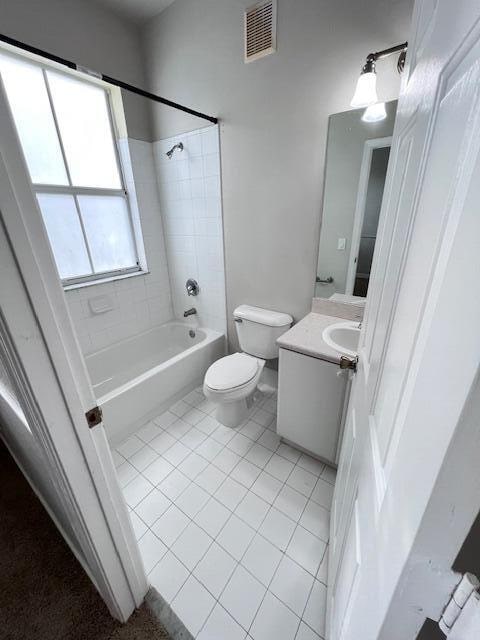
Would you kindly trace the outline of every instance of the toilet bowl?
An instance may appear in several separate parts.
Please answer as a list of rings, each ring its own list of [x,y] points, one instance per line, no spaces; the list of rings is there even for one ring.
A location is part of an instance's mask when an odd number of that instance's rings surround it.
[[[229,427],[236,427],[246,418],[253,403],[253,397],[264,366],[266,361],[244,353],[236,353],[220,359],[211,365],[205,376],[203,390],[206,397],[217,405],[216,417],[219,422]]]
[[[253,397],[265,365],[266,360],[278,357],[277,339],[291,326],[292,318],[287,314],[241,304],[234,312],[237,333],[242,351],[219,359],[210,366],[205,375],[203,389],[205,396],[216,405],[216,418],[221,424],[233,428],[237,427],[246,419],[253,404]]]

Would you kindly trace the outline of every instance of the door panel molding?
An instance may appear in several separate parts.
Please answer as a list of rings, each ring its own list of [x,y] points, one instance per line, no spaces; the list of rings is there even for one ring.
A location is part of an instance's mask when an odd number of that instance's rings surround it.
[[[372,282],[381,283],[381,287],[373,287],[371,301],[367,302],[367,314],[364,322],[366,328],[364,332],[362,355],[367,385],[373,385],[369,375],[374,375],[377,382],[384,356],[383,350],[379,357],[379,364],[375,366],[375,346],[377,345],[380,328],[380,312],[387,299],[392,296],[392,307],[397,287],[388,288],[386,280],[380,270],[384,271],[386,267],[383,256],[392,256],[392,234],[397,225],[410,164],[413,144],[412,140],[416,114],[413,118],[404,132],[399,134],[399,138],[395,146],[394,165],[388,169],[385,204],[383,211],[392,206],[391,202],[396,198],[395,213],[390,220],[386,220],[382,213],[379,228],[379,248],[375,255],[372,267]],[[400,172],[401,180],[397,194],[392,193],[393,188],[391,176],[396,175],[396,172]],[[385,320],[388,327],[391,321],[391,316]],[[375,395],[376,386],[375,384],[373,395]]]
[[[428,311],[433,284],[439,273],[439,262],[446,232],[446,226],[451,217],[451,210],[454,199],[465,200],[459,192],[458,178],[465,173],[465,161],[469,147],[479,135],[474,121],[479,109],[478,87],[480,80],[478,65],[476,71],[466,67],[462,58],[456,55],[455,61],[451,61],[439,76],[439,93],[432,120],[432,127],[441,127],[440,120],[456,117],[465,122],[463,137],[458,136],[457,130],[454,139],[448,140],[448,126],[443,127],[447,132],[447,142],[438,141],[433,136],[429,151],[429,172],[433,164],[434,170],[441,172],[441,153],[436,147],[449,147],[448,159],[444,159],[444,164],[455,165],[458,169],[451,177],[451,181],[438,186],[437,192],[446,192],[443,198],[436,195],[438,203],[432,216],[432,232],[435,227],[435,241],[427,253],[417,250],[416,266],[421,259],[431,264],[425,271],[423,282],[417,279],[419,290],[415,310],[419,319],[411,336],[408,354],[403,361],[401,374],[394,383],[384,375],[385,358],[380,373],[381,385],[389,387],[391,391],[390,396],[384,400],[385,410],[378,406],[379,397],[381,386],[377,384],[377,394],[373,408],[377,422],[383,424],[383,434],[379,436],[382,464],[387,467],[387,458],[394,456],[395,447],[391,447],[394,432],[401,428],[398,419],[402,404],[409,401],[404,396],[408,388],[412,386],[416,373],[415,362],[419,360],[419,354],[422,348],[419,339],[425,323],[430,315]],[[392,343],[399,332],[398,322],[405,323],[405,312],[399,322],[396,317],[400,301],[400,296],[406,293],[399,290],[393,315],[393,319],[386,341],[386,350],[391,351],[395,349]],[[460,112],[456,91],[463,93],[467,91],[471,92],[470,105],[465,114]],[[410,254],[414,249],[410,240],[407,250],[406,261],[410,259]],[[405,352],[405,329],[402,336],[402,348]],[[451,104],[451,114],[443,113]],[[424,196],[419,204],[425,209]],[[402,278],[408,277],[403,267]],[[410,322],[412,318],[411,311],[408,315]]]
[[[355,493],[349,513],[349,517],[346,526],[345,546],[348,550],[343,559],[342,565],[332,589],[332,596],[336,603],[336,607],[332,611],[338,610],[346,612],[341,617],[331,621],[331,626],[333,630],[333,637],[343,638],[345,625],[349,617],[349,611],[354,600],[355,593],[358,588],[358,581],[359,571],[361,566],[360,543],[359,537],[360,533],[358,507],[358,497]],[[340,587],[342,590],[339,594]]]
[[[386,210],[393,210],[390,220],[385,225],[385,244],[381,244],[377,262],[382,265],[382,269],[388,272],[390,264],[398,265],[398,269],[390,273],[390,277],[378,276],[381,285],[378,289],[378,294],[372,303],[375,307],[375,314],[372,324],[372,332],[368,341],[369,347],[368,357],[369,367],[373,368],[375,378],[368,383],[372,388],[371,398],[369,402],[370,413],[374,413],[381,378],[385,365],[385,361],[388,345],[385,339],[391,332],[399,291],[399,284],[402,276],[415,217],[416,207],[412,208],[410,216],[406,219],[402,219],[402,211],[409,206],[405,204],[407,179],[414,170],[412,166],[416,159],[415,151],[419,151],[416,147],[414,138],[418,120],[418,114],[417,109],[399,136],[398,153],[400,161],[394,169],[396,175],[400,184],[397,193],[390,193]],[[416,193],[419,186],[420,176],[417,182]]]
[[[345,530],[345,523],[348,517],[353,499],[356,492],[356,483],[351,481],[355,476],[353,468],[357,446],[355,411],[352,411],[349,418],[349,424],[345,431],[345,445],[342,450],[343,455],[337,476],[342,478],[342,482],[334,492],[331,526],[331,550],[329,566],[329,577],[335,581],[338,568],[338,564],[344,544],[345,537],[340,534]],[[349,499],[349,493],[352,494]]]
[[[417,25],[414,36],[409,43],[412,53],[409,72],[411,76],[414,72],[418,58],[421,58],[424,51],[433,33],[436,22],[439,3],[439,0],[427,0],[419,5],[419,14],[414,21]]]
[[[378,522],[378,516],[380,512],[387,487],[387,484],[384,467],[382,463],[380,448],[377,435],[377,429],[374,416],[369,416],[369,435],[372,466],[375,483],[376,493],[376,499],[375,522]]]

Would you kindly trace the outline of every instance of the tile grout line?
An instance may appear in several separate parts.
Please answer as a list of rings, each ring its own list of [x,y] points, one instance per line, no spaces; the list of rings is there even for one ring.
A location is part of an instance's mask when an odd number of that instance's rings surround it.
[[[193,424],[183,418],[189,411],[184,412],[181,417],[169,410],[171,414],[175,416],[174,424],[180,420],[188,424],[189,430],[179,437],[168,432],[170,425],[166,428],[161,427],[155,422],[155,418],[150,421],[163,433],[168,434],[176,441],[161,454],[149,445],[155,437],[147,442],[137,435],[133,434],[142,444],[141,448],[127,458],[117,450],[118,455],[126,462],[135,470],[136,476],[126,484],[125,488],[133,481],[140,476],[152,485],[152,489],[131,509],[145,526],[164,546],[167,550],[150,571],[148,575],[153,571],[169,552],[187,571],[188,575],[171,599],[172,603],[191,575],[194,577],[210,595],[216,603],[208,613],[198,633],[205,627],[217,603],[229,616],[233,615],[220,602],[221,597],[239,566],[264,587],[265,591],[247,631],[248,635],[268,592],[299,619],[295,636],[297,636],[302,621],[310,628],[308,624],[302,619],[316,580],[322,583],[317,577],[319,569],[323,561],[328,545],[328,541],[324,541],[308,529],[300,525],[300,521],[310,501],[330,514],[332,512],[311,498],[320,479],[331,484],[333,484],[321,477],[325,469],[324,463],[321,471],[313,472],[299,464],[302,454],[295,461],[277,452],[283,443],[279,441],[274,451],[268,447],[263,447],[269,452],[269,456],[265,463],[261,466],[246,457],[255,444],[262,446],[258,441],[266,432],[276,433],[268,427],[275,421],[275,414],[264,409],[268,413],[272,414],[272,419],[267,427],[255,421],[253,414],[243,423],[229,441],[224,443],[214,439],[213,435],[219,430],[220,425],[212,432],[206,433],[196,426],[207,417],[214,419],[212,415],[198,408],[199,404],[193,404],[183,398],[177,402],[183,402],[202,414],[202,418]],[[289,605],[271,591],[270,587],[278,572],[279,567],[285,556],[298,567],[314,579],[300,617]],[[195,576],[194,572],[213,546],[214,541],[235,563],[233,570],[218,597],[213,594],[205,584]],[[296,531],[299,526],[326,545],[323,555],[314,574],[307,570],[287,554],[288,547]],[[257,536],[259,536],[278,551],[281,555],[267,586],[262,582],[246,567],[242,563]],[[185,530],[192,522],[209,536],[210,541],[205,551],[190,570],[172,550],[173,546]],[[239,560],[234,557],[218,542],[218,537],[234,515],[253,531],[253,536]],[[261,527],[274,508],[294,524],[293,530],[283,550],[273,543],[260,532]],[[154,532],[152,528],[173,505],[188,518],[188,523],[176,537],[170,545],[165,544]],[[214,537],[200,525],[195,522],[195,518],[213,499],[228,510],[229,514],[227,519]],[[156,488],[168,502],[168,506],[158,518],[149,526],[136,511],[137,506],[152,493]],[[250,493],[264,502],[268,507],[258,525],[253,526],[239,515],[236,511]],[[203,491],[208,497],[205,503],[192,517],[186,513],[175,502],[192,484]],[[298,519],[294,519],[275,506],[275,502],[286,487],[306,500]],[[228,479],[245,489],[245,493],[233,509],[219,501],[216,494]],[[189,480],[187,484],[173,500],[161,490],[160,486],[175,470]],[[263,473],[282,485],[274,497],[267,500],[263,496],[256,494],[252,487]],[[312,488],[307,495],[287,483],[297,468],[309,473],[316,478]],[[213,492],[197,483],[197,478],[211,465],[226,476]],[[165,459],[172,467],[171,471],[156,484],[149,480],[143,473],[148,467],[160,459]],[[292,464],[292,467],[284,480],[280,480],[265,469],[275,454]],[[252,483],[248,486],[234,478],[232,474],[242,461],[246,461],[255,467],[259,472]],[[206,466],[192,477],[182,472],[179,467],[193,453],[202,458],[206,462]],[[130,460],[134,455],[147,447],[156,454],[156,458],[142,470],[135,466]],[[226,449],[240,457],[228,473],[216,465],[214,461]],[[210,437],[222,447],[212,459],[204,457],[196,450]],[[187,455],[174,465],[163,455],[177,443],[181,443],[185,448],[189,450]],[[249,440],[250,444],[249,448],[242,454],[228,446],[238,433]],[[205,436],[201,442],[193,448],[181,441],[194,428]],[[241,430],[250,422],[254,422],[262,430],[254,440]],[[267,395],[255,411],[263,408],[263,404],[271,401],[273,395]],[[199,393],[194,390],[187,395],[194,393]],[[146,531],[139,539],[145,535]]]
[[[251,525],[242,520],[246,524],[252,528],[255,532],[250,542],[239,560],[238,560],[227,551],[217,540],[218,537],[229,521],[231,517],[231,515],[224,524],[218,533],[216,537],[212,541],[207,549],[201,558],[200,558],[191,571],[187,568],[189,572],[189,576],[191,575],[198,580],[194,573],[195,570],[200,563],[213,545],[215,541],[227,554],[231,558],[235,561],[236,564],[234,569],[230,575],[226,583],[222,589],[218,598],[209,590],[207,586],[203,584],[199,579],[199,581],[205,588],[211,596],[215,599],[218,604],[224,608],[220,601],[222,595],[230,582],[230,581],[239,565],[255,580],[265,588],[265,593],[256,611],[251,623],[249,627],[246,631],[248,635],[262,604],[267,594],[267,593],[271,593],[273,597],[274,597],[292,612],[299,620],[297,631],[303,618],[298,616],[298,614],[290,608],[288,604],[284,602],[275,594],[270,590],[270,586],[278,570],[278,568],[282,560],[285,555],[297,566],[305,571],[311,576],[313,580],[311,588],[305,604],[304,609],[305,610],[314,584],[316,579],[316,576],[312,574],[307,570],[296,562],[294,559],[287,555],[286,551],[287,550],[283,551],[277,547],[269,540],[258,531],[266,518],[268,514],[275,505],[271,504],[269,509],[263,518],[261,523],[258,529],[254,529]],[[241,563],[253,543],[256,535],[258,535],[271,544],[282,554],[282,558],[279,561],[275,569],[274,573],[269,581],[268,585],[266,585],[259,580],[246,566]],[[287,548],[291,540],[298,525],[297,522],[293,531],[285,548]],[[199,634],[207,622],[213,610],[212,609],[206,619],[199,632]],[[169,549],[179,561],[184,566],[181,559],[176,556],[174,550],[173,552],[170,547]],[[234,619],[232,615],[229,611],[225,609],[230,616]],[[231,512],[232,515],[236,515],[235,512]],[[241,624],[240,626],[245,629]],[[211,496],[212,499],[215,496]],[[240,519],[238,515],[236,516]],[[193,522],[193,519],[190,521]],[[201,528],[199,524],[198,526]],[[321,565],[321,559],[320,562]]]
[[[288,605],[279,598],[274,593],[270,591],[270,587],[277,573],[279,567],[283,559],[287,554],[287,550],[290,543],[293,537],[297,527],[299,523],[299,520],[295,525],[295,526],[289,539],[285,547],[285,550],[282,557],[276,567],[274,573],[271,578],[266,588],[266,590],[258,608],[257,609],[247,632],[247,633],[250,638],[250,631],[254,623],[260,609],[266,597],[267,593],[270,593],[276,598],[294,614],[299,620],[295,634],[295,638],[297,636],[300,625],[303,618],[303,612],[301,618],[294,612],[292,610]],[[287,478],[283,484],[282,488],[286,486],[287,481],[294,469],[295,465],[294,466]],[[270,511],[275,505],[272,504],[263,521],[264,521]],[[311,590],[310,591],[305,604],[304,611],[311,593]],[[293,558],[290,558],[296,565],[305,570],[303,567],[300,567]],[[311,589],[313,589],[313,581]],[[280,494],[277,494],[277,498],[278,496]],[[243,558],[245,556],[242,556],[242,560]],[[306,504],[304,508],[306,508]],[[303,515],[303,509],[302,512]],[[253,543],[253,538],[252,541]],[[291,556],[286,556],[289,557]],[[315,576],[314,579],[315,581]]]
[[[140,514],[137,513],[136,510],[140,503],[153,492],[153,489],[133,507],[131,508],[145,525],[150,529],[154,528],[153,527],[172,505],[176,507],[180,511],[193,523],[195,517],[206,507],[209,502],[213,499],[220,504],[230,512],[230,515],[228,519],[222,527],[222,528],[217,535],[217,538],[221,531],[230,519],[232,515],[234,515],[253,530],[257,534],[262,536],[266,540],[272,544],[270,540],[263,535],[260,531],[260,529],[263,523],[272,509],[272,508],[280,512],[284,516],[288,518],[295,526],[291,536],[290,535],[289,542],[290,542],[298,526],[305,530],[323,543],[328,545],[328,541],[324,540],[317,535],[310,531],[300,524],[300,520],[301,516],[306,508],[308,504],[308,499],[298,520],[295,520],[276,507],[274,502],[270,503],[260,496],[257,496],[252,490],[247,488],[243,485],[241,485],[247,492],[237,505],[234,510],[224,504],[219,500],[215,496],[215,494],[209,494],[209,497],[206,502],[196,514],[193,518],[187,513],[179,506],[175,504],[175,500],[176,500],[193,484],[202,489],[207,493],[209,493],[199,485],[189,478],[190,482],[178,495],[174,500],[170,498],[159,489],[158,490],[158,485],[153,488],[157,489],[170,503],[163,513],[150,525],[147,524]],[[254,527],[242,517],[236,513],[236,510],[241,503],[248,494],[249,490],[250,491],[269,505],[268,511],[267,511],[260,524],[257,528]],[[231,476],[227,476],[223,482],[219,486],[216,490],[217,492],[226,481]],[[201,525],[197,525],[206,533],[211,537],[210,533],[204,529]],[[326,509],[320,505],[319,506],[326,511],[331,512],[327,509]],[[152,531],[153,535],[158,538],[154,531]],[[297,564],[298,564],[292,557],[291,559]],[[288,486],[285,482],[283,486]],[[178,467],[173,468],[177,470],[178,470]],[[180,537],[181,533],[176,538]],[[304,569],[309,573],[309,570]],[[164,479],[168,478],[167,475]],[[143,537],[144,533],[141,537]]]
[[[308,498],[307,502],[302,510],[302,513],[297,521],[293,519],[282,511],[276,507],[274,503],[279,494],[281,491],[281,489],[275,498],[273,503],[268,502],[259,496],[256,496],[263,500],[269,505],[269,509],[263,518],[258,528],[255,529],[254,527],[235,512],[238,507],[243,500],[251,489],[249,489],[242,485],[241,486],[247,490],[247,493],[233,510],[225,505],[216,498],[214,494],[209,494],[209,498],[206,503],[202,507],[195,515],[193,519],[189,514],[182,510],[179,506],[175,504],[175,500],[177,500],[189,487],[192,483],[205,491],[202,487],[195,482],[195,480],[191,480],[188,476],[184,476],[190,480],[190,484],[185,487],[178,495],[174,500],[172,500],[158,488],[158,485],[154,486],[154,488],[161,492],[164,497],[170,502],[169,506],[165,510],[152,524],[151,526],[146,523],[143,519],[136,511],[136,507],[149,495],[153,492],[153,489],[140,500],[140,502],[135,505],[132,509],[145,525],[149,529],[150,529],[153,535],[158,538],[158,537],[152,529],[152,528],[165,513],[173,504],[176,508],[180,511],[188,518],[190,522],[194,522],[195,517],[213,498],[218,502],[230,512],[230,516],[224,524],[221,529],[218,533],[216,537],[220,535],[221,532],[226,525],[230,519],[233,514],[238,518],[245,524],[251,528],[255,533],[259,535],[271,544],[274,544],[259,531],[261,527],[266,518],[273,508],[274,508],[281,513],[295,524],[294,530],[293,531],[286,546],[285,551],[279,550],[283,553],[288,555],[286,550],[298,526],[307,531],[312,535],[323,543],[328,545],[328,541],[325,541],[318,536],[314,534],[300,524],[300,519],[308,503]],[[300,565],[292,558],[288,556],[293,562],[305,570],[316,579],[316,574],[314,575],[312,574],[306,569]],[[230,476],[228,474],[224,481],[223,480],[220,486],[216,489],[215,493],[223,485]],[[202,527],[196,523],[205,533],[207,533],[211,537],[210,533]],[[183,530],[177,537],[175,541],[181,536],[183,532],[188,525]],[[286,485],[286,481],[282,484],[282,488],[290,485]],[[144,536],[146,532],[138,539],[140,540]],[[173,468],[178,470],[178,466]],[[169,473],[164,480],[170,475]],[[159,538],[164,545],[165,543]],[[216,538],[214,539],[216,542]],[[151,571],[153,571],[153,567]],[[182,473],[181,471],[178,472]],[[269,472],[264,472],[267,473]],[[181,474],[184,475],[186,474]],[[304,494],[299,494],[302,495]],[[251,542],[249,545],[250,546]],[[247,549],[248,550],[249,546]]]
[[[215,604],[209,613],[197,635],[199,635],[208,621],[210,616],[215,608],[216,604],[219,604],[228,614],[231,617],[235,620],[230,612],[221,604],[220,599],[222,595],[225,590],[238,567],[238,566],[242,566],[243,569],[254,579],[264,586],[252,572],[246,567],[241,563],[244,557],[249,549],[255,538],[255,535],[260,535],[264,539],[271,544],[273,544],[259,533],[258,529],[256,530],[243,520],[241,521],[249,526],[254,530],[254,534],[252,539],[239,560],[238,560],[227,550],[217,541],[218,537],[225,527],[231,518],[232,515],[237,515],[231,511],[227,508],[230,512],[230,516],[221,528],[214,539],[212,536],[212,540],[205,552],[201,557],[196,563],[191,571],[174,552],[171,547],[167,547],[168,551],[170,551],[181,564],[186,568],[189,573],[189,575],[184,582],[175,595],[171,600],[172,603],[190,576],[192,576],[198,581],[202,584],[202,585],[215,600]],[[213,594],[205,584],[198,579],[194,573],[195,570],[202,561],[215,542],[235,563],[235,566],[228,579],[221,591],[218,597]],[[261,525],[268,514],[270,510],[269,509],[262,520]],[[252,624],[258,612],[258,608],[252,621]],[[263,597],[260,603],[259,609],[263,601]],[[162,560],[164,556],[163,556],[155,566]],[[195,522],[192,518],[189,522]],[[246,629],[241,625],[239,626],[243,629]],[[266,588],[266,594],[268,589],[268,585]],[[250,629],[246,630],[248,635],[249,630]],[[210,499],[211,499],[215,496],[211,496]],[[153,568],[149,573],[155,569]],[[270,509],[271,507],[274,505],[270,505]],[[202,527],[197,524],[200,528]],[[178,539],[181,534],[179,534]],[[278,551],[282,553],[281,550]],[[238,621],[235,622],[239,624]],[[279,565],[281,561],[280,559]],[[201,530],[205,531],[204,529]]]

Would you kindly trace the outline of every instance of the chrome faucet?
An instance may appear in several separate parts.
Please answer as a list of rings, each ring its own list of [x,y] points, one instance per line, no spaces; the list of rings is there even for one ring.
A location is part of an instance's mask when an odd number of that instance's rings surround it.
[[[199,292],[199,286],[197,281],[191,278],[186,281],[186,288],[188,296],[197,296]]]
[[[185,313],[183,314],[185,318],[191,315],[195,315],[197,312],[196,308],[193,307],[189,309],[183,312]]]

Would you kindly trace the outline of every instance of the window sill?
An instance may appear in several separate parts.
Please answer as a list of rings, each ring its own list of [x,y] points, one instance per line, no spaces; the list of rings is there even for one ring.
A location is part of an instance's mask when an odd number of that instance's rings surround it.
[[[64,291],[76,290],[81,288],[90,287],[103,284],[135,277],[148,275],[151,272],[148,270],[140,270],[132,273],[110,276],[100,279],[67,285],[63,285]]]

